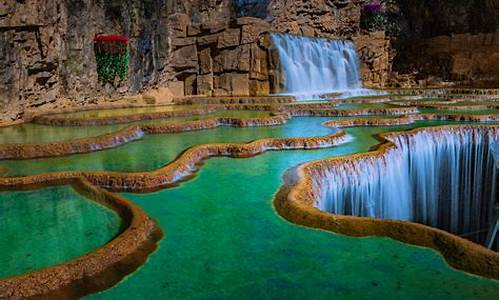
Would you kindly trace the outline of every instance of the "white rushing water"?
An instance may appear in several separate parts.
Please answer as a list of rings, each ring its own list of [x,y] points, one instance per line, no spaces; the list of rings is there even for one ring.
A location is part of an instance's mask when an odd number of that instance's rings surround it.
[[[495,133],[482,129],[465,128],[459,132],[447,133],[435,133],[424,131],[409,135],[400,135],[389,138],[397,145],[397,149],[391,150],[383,157],[354,163],[347,168],[333,168],[322,174],[323,198],[316,206],[322,210],[338,214],[351,215],[414,221],[449,231],[483,244],[487,243],[488,232],[498,219],[498,167],[496,154],[494,149],[498,149],[498,138]]]
[[[347,40],[332,40],[321,38],[313,38],[275,33],[271,35],[273,43],[279,54],[280,66],[284,83],[282,94],[292,95],[301,100],[310,100],[319,99],[321,94],[342,93],[343,98],[352,96],[376,94],[375,91],[363,88],[359,72],[360,69],[357,51],[353,43]]]

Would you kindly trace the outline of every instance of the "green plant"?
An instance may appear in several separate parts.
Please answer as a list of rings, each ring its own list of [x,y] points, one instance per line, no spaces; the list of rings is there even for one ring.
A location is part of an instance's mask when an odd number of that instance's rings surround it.
[[[98,80],[104,83],[107,82],[113,82],[117,76],[122,81],[125,79],[128,73],[129,55],[127,47],[127,37],[121,36],[105,35],[95,36],[94,43],[94,47],[96,59],[98,78]]]
[[[362,27],[370,31],[375,30],[383,30],[386,22],[386,19],[384,15],[384,5],[379,1],[373,1],[364,5],[362,10],[361,21]]]

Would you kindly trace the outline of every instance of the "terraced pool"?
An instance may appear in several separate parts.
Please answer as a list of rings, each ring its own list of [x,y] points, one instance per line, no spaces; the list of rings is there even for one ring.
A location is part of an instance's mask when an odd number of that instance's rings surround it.
[[[95,250],[112,239],[120,232],[121,220],[117,214],[109,209],[85,198],[68,186],[58,186],[29,191],[0,192],[0,250],[2,254],[0,258],[0,278],[10,277],[58,264]]]
[[[120,194],[139,206],[156,221],[165,234],[157,249],[139,269],[108,290],[86,297],[90,299],[271,299],[275,298],[300,299],[497,299],[499,282],[454,269],[434,250],[402,243],[385,237],[356,238],[296,225],[285,220],[274,210],[273,198],[282,185],[285,172],[308,161],[365,152],[380,144],[377,134],[423,127],[467,123],[447,121],[417,121],[409,125],[343,128],[352,139],[337,146],[308,150],[279,150],[241,159],[213,157],[205,161],[195,176],[177,186],[143,194],[126,193]],[[0,235],[0,250],[7,254],[0,258],[0,278],[18,275],[63,262],[94,250],[120,234],[121,222],[117,214],[93,201],[88,201],[69,187],[59,186],[30,191],[0,191],[0,230],[8,233]],[[172,162],[187,149],[206,143],[243,143],[266,138],[326,136],[341,129],[323,126],[324,121],[356,118],[322,117],[295,117],[278,126],[232,128],[228,127],[178,133],[146,135],[139,140],[112,149],[83,154],[24,160],[0,160],[0,168],[6,172],[2,176],[43,175],[50,172],[85,170],[125,172],[153,171]],[[50,142],[114,132],[131,124],[102,126],[62,127],[27,124],[23,127],[0,130],[0,141],[19,143]],[[206,116],[178,117],[159,120],[141,121],[140,124],[175,123],[206,118],[213,115],[246,118],[268,117],[271,112],[251,111],[224,111]],[[72,113],[69,117],[103,117],[131,114],[131,109],[121,111]],[[378,108],[393,107],[387,103],[346,104],[340,109]],[[13,178],[0,178],[4,186]],[[369,118],[392,118],[396,116],[370,116]],[[16,129],[25,133],[12,134]],[[493,109],[481,113],[499,112]]]

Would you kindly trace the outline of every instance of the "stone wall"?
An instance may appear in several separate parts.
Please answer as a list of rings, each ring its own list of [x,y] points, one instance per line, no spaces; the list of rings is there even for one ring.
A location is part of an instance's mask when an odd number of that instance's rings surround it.
[[[2,120],[13,120],[22,118],[25,110],[39,108],[62,98],[68,98],[74,103],[82,105],[95,102],[100,99],[130,95],[167,79],[168,51],[168,33],[167,19],[168,13],[162,0],[141,1],[137,0],[129,1],[124,5],[122,1],[106,0],[97,1],[85,0],[68,1],[64,0],[43,1],[33,0],[19,1],[7,0],[0,2],[0,90]],[[126,81],[103,85],[98,83],[93,45],[93,39],[96,34],[116,34],[129,36],[130,58],[129,73]]]
[[[266,22],[258,18],[246,17],[238,18],[226,26],[220,26],[216,24],[202,24],[191,22],[187,15],[177,14],[170,17],[178,20],[175,27],[180,29],[171,40],[172,50],[172,67],[175,71],[175,76],[178,81],[183,81],[185,95],[226,96],[256,96],[269,94],[268,63],[266,47],[262,42],[265,34],[269,32],[271,26]]]
[[[392,64],[394,57],[394,52],[391,46],[391,41],[384,31],[378,31],[352,37],[352,39],[358,49],[358,53],[361,66],[361,75],[364,87],[379,88],[386,86],[392,72]]]
[[[392,47],[396,53],[394,61],[391,81],[396,85],[401,85],[404,81],[402,77],[408,77],[407,85],[439,85],[446,84],[464,85],[476,87],[498,87],[498,31],[499,21],[497,0],[408,0],[398,1],[398,9],[401,16],[397,21],[400,29],[393,42]]]
[[[493,87],[498,85],[498,65],[499,61],[498,54],[498,33],[480,33],[474,35],[467,33],[465,34],[454,34],[450,36],[438,36],[426,39],[416,40],[401,46],[400,50],[404,55],[397,58],[395,72],[401,71],[404,72],[412,71],[415,75],[415,79],[426,85],[433,85],[437,84],[441,81],[453,82],[465,85],[472,85],[476,87]]]

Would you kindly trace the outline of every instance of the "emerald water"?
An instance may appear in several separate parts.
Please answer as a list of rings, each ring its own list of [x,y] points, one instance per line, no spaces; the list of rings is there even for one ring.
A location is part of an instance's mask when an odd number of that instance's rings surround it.
[[[328,149],[301,151],[277,151],[246,159],[214,158],[206,162],[197,177],[176,187],[149,194],[124,194],[157,220],[166,233],[158,249],[139,270],[111,289],[87,298],[92,299],[265,299],[493,299],[498,297],[498,282],[456,271],[447,265],[439,254],[429,249],[411,246],[386,238],[354,238],[294,225],[284,220],[273,210],[272,198],[282,183],[281,177],[288,168],[310,160],[347,154],[367,150],[377,142],[370,136],[375,132],[416,127],[412,126],[353,129],[347,130],[357,138],[353,142]]]
[[[68,118],[100,118],[118,116],[130,115],[135,114],[146,113],[167,112],[198,108],[200,108],[196,106],[178,105],[167,105],[163,106],[137,107],[131,108],[109,109],[92,110],[75,112],[67,113],[56,114],[53,116]]]
[[[496,109],[491,109],[473,110],[469,110],[465,109],[461,110],[457,109],[451,110],[438,109],[428,108],[419,108],[420,113],[426,113],[447,114],[454,114],[452,115],[461,114],[475,115],[492,114],[498,114],[498,110]]]
[[[336,106],[335,105],[335,109],[340,109],[344,110],[351,109],[370,109],[389,108],[398,107],[398,106],[387,103],[343,103]]]
[[[93,153],[73,155],[60,157],[25,160],[0,160],[0,167],[5,167],[8,171],[7,175],[14,176],[36,174],[55,171],[72,170],[102,170],[125,171],[143,171],[156,169],[175,159],[181,152],[188,148],[199,144],[223,142],[247,142],[257,139],[271,137],[293,137],[320,136],[332,133],[333,129],[322,126],[320,122],[332,119],[322,117],[316,118],[305,117],[301,118],[294,118],[287,123],[280,126],[239,128],[223,127],[208,130],[158,135],[146,135],[143,139],[112,149]]]
[[[120,171],[150,171],[161,167],[172,161],[186,149],[200,144],[225,142],[242,143],[258,139],[273,137],[298,137],[321,136],[333,133],[335,129],[326,127],[320,124],[325,121],[340,118],[322,117],[299,117],[291,119],[288,123],[279,126],[238,128],[224,127],[207,130],[169,134],[151,135],[146,135],[143,139],[112,149],[90,153],[57,157],[23,160],[0,160],[0,166],[8,171],[2,176],[18,176],[29,175],[60,171],[81,170],[97,170]],[[385,130],[383,126],[374,128],[350,128],[345,130],[358,139],[367,139],[367,141],[376,141],[371,135]],[[421,126],[428,126],[451,123],[438,121],[428,122],[423,121],[415,123]]]
[[[81,196],[70,187],[66,186],[44,188],[39,190],[12,192],[0,192],[0,278],[10,277],[61,263],[94,250],[108,242],[118,234],[121,222],[119,216],[109,209]]]
[[[120,128],[116,126],[96,126],[74,127],[57,127],[28,123],[23,124],[0,128],[0,144],[22,144],[47,143],[89,137],[114,132]]]
[[[216,117],[226,117],[243,118],[266,117],[271,115],[270,111],[233,111],[229,110],[209,114],[184,117],[176,117],[160,119],[139,121],[123,124],[99,126],[51,126],[29,123],[0,128],[0,144],[23,144],[44,143],[57,142],[81,138],[85,138],[114,132],[122,128],[133,125],[148,125],[169,124],[184,121],[193,121]]]
[[[352,142],[326,149],[270,152],[247,159],[216,158],[208,159],[194,178],[176,187],[149,194],[124,194],[158,221],[165,234],[158,248],[141,268],[110,289],[98,294],[88,296],[89,299],[220,299],[311,299],[498,299],[498,282],[451,269],[437,252],[429,249],[407,245],[384,237],[354,238],[294,225],[281,218],[273,209],[272,200],[282,183],[282,176],[287,169],[310,160],[339,156],[368,150],[379,142],[373,135],[382,132],[456,123],[440,121],[420,121],[410,125],[346,128],[346,132],[354,138]],[[0,223],[8,222],[10,237],[1,233],[0,250],[11,257],[0,260],[1,266],[20,262],[28,254],[37,256],[23,266],[8,266],[4,277],[58,263],[92,250],[105,243],[116,234],[119,222],[117,216],[90,201],[85,201],[69,188],[48,188],[39,191],[0,193],[0,204],[24,205],[25,214],[21,208],[2,217],[10,209],[0,206]],[[132,171],[153,170],[172,161],[187,148],[203,143],[226,142],[244,142],[267,137],[286,137],[321,136],[336,131],[320,124],[335,117],[301,117],[292,119],[284,125],[269,127],[237,128],[223,127],[211,130],[146,136],[141,140],[112,149],[93,153],[51,158],[14,161],[0,161],[0,166],[8,169],[8,175],[23,175],[65,170],[99,170]],[[12,240],[17,240],[20,232],[27,236],[19,247],[12,248]],[[39,205],[53,213],[40,212]],[[46,234],[47,225],[54,230]],[[76,222],[79,226],[67,226]]]

